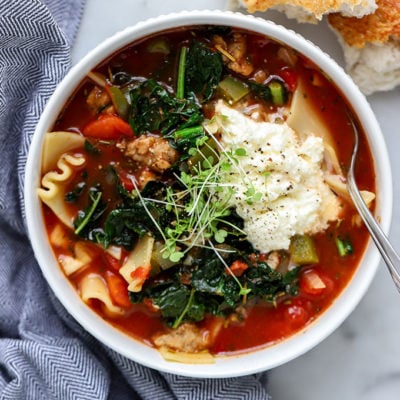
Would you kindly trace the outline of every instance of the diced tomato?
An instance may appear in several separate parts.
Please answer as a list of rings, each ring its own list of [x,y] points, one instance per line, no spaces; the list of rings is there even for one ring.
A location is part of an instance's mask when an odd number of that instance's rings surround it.
[[[243,261],[239,260],[237,260],[233,262],[230,267],[231,272],[236,276],[241,276],[248,267],[248,264]]]
[[[297,73],[293,70],[289,68],[285,67],[279,72],[279,76],[284,80],[289,90],[293,92],[296,89],[297,85],[298,78]]]
[[[134,188],[133,178],[134,180],[135,178],[135,177],[127,172],[122,170],[118,170],[118,176],[121,183],[127,191],[131,192]]]
[[[291,325],[296,326],[301,326],[305,324],[309,318],[309,314],[303,302],[299,299],[295,299],[289,303],[286,307],[285,312],[285,318]]]
[[[116,274],[110,271],[106,271],[105,276],[106,282],[109,289],[110,296],[114,304],[122,307],[127,308],[131,306],[131,304],[128,293],[126,281],[118,274]]]
[[[100,115],[96,120],[90,122],[83,128],[83,132],[84,136],[105,140],[109,140],[118,139],[125,136],[130,137],[134,135],[133,131],[130,125],[125,121],[121,118],[115,115],[109,114]]]
[[[146,267],[141,267],[141,266],[136,269],[131,273],[131,277],[135,280],[141,282],[143,282],[149,277],[150,273],[150,265]]]
[[[300,287],[300,291],[305,294],[310,296],[317,297],[328,294],[332,290],[333,286],[333,281],[321,272],[313,268],[308,269],[301,273],[299,283]]]

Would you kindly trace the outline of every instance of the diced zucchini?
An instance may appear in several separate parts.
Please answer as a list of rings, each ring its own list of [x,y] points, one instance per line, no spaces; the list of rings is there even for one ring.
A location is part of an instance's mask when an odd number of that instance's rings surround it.
[[[280,82],[276,80],[274,80],[268,84],[268,86],[270,90],[271,96],[273,103],[277,106],[281,106],[285,104],[287,100],[287,95],[286,90],[283,83]]]
[[[291,254],[291,258],[294,263],[300,265],[317,263],[319,260],[314,241],[309,235],[296,235],[292,237],[289,250]]]
[[[200,164],[205,160],[209,160],[210,162],[212,156],[213,162],[210,163],[213,165],[218,161],[218,146],[213,138],[209,138],[194,155],[190,157],[187,161],[188,167],[191,172],[194,172],[194,168]]]
[[[243,82],[231,76],[228,76],[221,81],[218,85],[218,89],[220,93],[224,98],[226,100],[231,104],[235,103],[248,94],[250,91],[249,87]]]

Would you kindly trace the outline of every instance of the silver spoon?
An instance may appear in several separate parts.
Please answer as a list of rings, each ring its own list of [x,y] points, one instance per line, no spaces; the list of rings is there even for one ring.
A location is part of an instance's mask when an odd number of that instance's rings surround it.
[[[354,171],[357,155],[359,143],[359,136],[358,129],[351,117],[350,120],[354,133],[355,140],[351,160],[350,167],[347,176],[347,188],[355,206],[366,226],[372,238],[388,268],[394,282],[399,292],[400,292],[400,258],[394,249],[378,223],[376,221],[363,199],[358,188],[355,180]]]

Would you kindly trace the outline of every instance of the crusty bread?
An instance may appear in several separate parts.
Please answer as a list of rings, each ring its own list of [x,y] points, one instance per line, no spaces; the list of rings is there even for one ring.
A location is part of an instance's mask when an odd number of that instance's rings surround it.
[[[287,17],[296,19],[301,22],[317,23],[326,13],[329,24],[336,33],[343,49],[346,69],[360,88],[363,93],[367,95],[377,91],[391,90],[400,84],[400,0],[359,0],[230,0],[230,7],[245,6],[249,12],[264,11],[270,8],[276,9],[285,13]]]
[[[391,90],[400,84],[400,41],[391,38],[387,43],[383,44],[367,43],[364,48],[360,49],[350,46],[341,39],[343,47],[347,71],[365,95],[369,95],[378,91],[386,91]]]
[[[378,7],[374,13],[360,18],[348,17],[338,14],[333,14],[328,17],[329,24],[340,34],[348,45],[358,48],[362,48],[368,43],[379,43],[383,44],[389,41],[390,38],[394,36],[400,39],[400,0],[377,0]]]
[[[339,14],[333,14],[328,17],[329,24],[337,33],[341,44],[343,48],[346,65],[346,69],[363,92],[368,95],[376,91],[390,90],[400,84],[400,0],[377,0],[378,9],[372,14],[361,18],[345,17]]]
[[[241,0],[236,2],[241,4],[251,13],[258,11],[265,11],[271,8],[283,11],[290,18],[294,18],[301,22],[315,23],[322,19],[323,16],[330,13],[340,12],[346,15],[360,17],[372,13],[376,8],[375,0],[322,0],[318,1],[314,0]]]

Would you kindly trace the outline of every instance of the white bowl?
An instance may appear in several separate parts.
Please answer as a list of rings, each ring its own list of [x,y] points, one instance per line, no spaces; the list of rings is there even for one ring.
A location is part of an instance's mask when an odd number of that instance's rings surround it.
[[[143,22],[116,34],[97,47],[72,68],[51,97],[41,117],[32,141],[26,168],[25,191],[25,201],[28,230],[35,254],[46,280],[58,298],[71,315],[89,332],[106,345],[125,356],[146,366],[159,370],[192,377],[228,377],[244,375],[273,368],[299,356],[315,346],[335,330],[354,309],[366,291],[374,275],[380,260],[379,255],[372,243],[368,246],[360,266],[348,286],[324,314],[300,333],[271,347],[241,355],[226,357],[217,357],[215,364],[209,365],[194,365],[174,363],[165,361],[156,350],[137,341],[112,327],[84,304],[59,267],[48,242],[43,220],[40,202],[35,190],[40,186],[40,167],[43,135],[51,129],[59,113],[79,82],[98,64],[119,49],[138,39],[159,31],[176,27],[210,24],[238,27],[264,34],[296,49],[310,59],[329,75],[341,90],[355,111],[367,135],[375,163],[376,182],[377,192],[376,213],[385,232],[389,230],[392,207],[392,185],[390,167],[384,140],[376,119],[366,99],[345,72],[331,58],[310,42],[292,31],[268,21],[237,13],[210,11],[194,11],[163,16]]]

